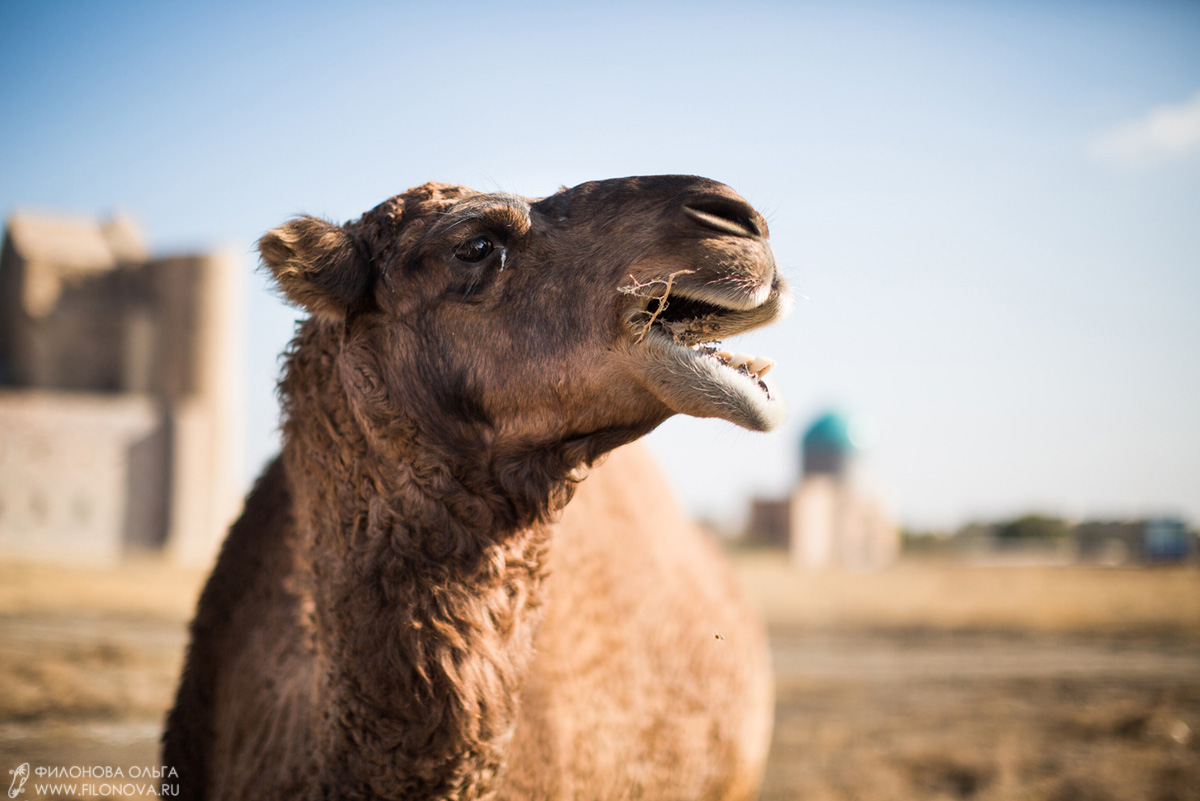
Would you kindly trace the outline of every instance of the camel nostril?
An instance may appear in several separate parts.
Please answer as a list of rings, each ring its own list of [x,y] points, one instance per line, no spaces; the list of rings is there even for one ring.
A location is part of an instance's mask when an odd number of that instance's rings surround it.
[[[682,206],[684,213],[700,225],[722,233],[751,237],[761,237],[764,233],[758,219],[758,215],[748,204],[734,199],[722,197],[711,197],[690,201]]]

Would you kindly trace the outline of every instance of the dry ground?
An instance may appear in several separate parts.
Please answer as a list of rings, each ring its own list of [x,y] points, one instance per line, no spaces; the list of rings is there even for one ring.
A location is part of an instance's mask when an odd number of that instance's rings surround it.
[[[913,563],[875,574],[796,574],[774,556],[738,555],[737,568],[770,622],[778,689],[777,728],[763,799],[845,800],[934,799],[1101,801],[1200,799],[1200,570],[987,569]],[[0,562],[0,783],[23,761],[34,767],[108,766],[129,769],[155,764],[159,728],[181,663],[185,623],[204,576],[145,563],[93,571]],[[92,797],[104,780],[83,778],[71,792],[37,793],[35,775],[22,799]]]
[[[1200,798],[1200,571],[1192,569],[1112,570],[1073,568],[985,568],[916,562],[878,573],[797,575],[775,556],[743,555],[738,564],[744,581],[769,620],[777,679],[777,725],[763,798],[807,800],[976,799],[980,801],[1168,801]]]

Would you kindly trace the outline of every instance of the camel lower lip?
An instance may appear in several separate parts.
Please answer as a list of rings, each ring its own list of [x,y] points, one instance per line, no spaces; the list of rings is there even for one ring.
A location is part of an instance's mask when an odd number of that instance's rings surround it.
[[[777,427],[784,418],[784,406],[778,394],[762,376],[742,367],[732,367],[720,358],[718,348],[711,343],[694,346],[679,345],[664,332],[651,327],[638,348],[638,359],[644,384],[675,412],[698,417],[719,417],[751,430],[764,431]]]

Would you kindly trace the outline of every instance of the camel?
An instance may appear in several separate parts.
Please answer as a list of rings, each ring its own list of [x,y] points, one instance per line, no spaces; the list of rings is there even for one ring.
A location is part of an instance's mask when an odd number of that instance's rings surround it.
[[[163,735],[163,763],[179,797],[197,799],[751,799],[758,791],[772,727],[773,689],[763,629],[715,545],[684,517],[637,439],[676,413],[723,419],[752,430],[770,430],[782,420],[782,400],[764,379],[770,361],[721,349],[721,338],[771,323],[786,311],[789,293],[772,257],[764,218],[728,186],[689,175],[591,181],[538,200],[432,183],[399,194],[344,226],[301,216],[269,232],[259,242],[261,257],[286,299],[308,311],[287,354],[282,380],[283,446],[250,493],[199,601],[176,700]],[[720,481],[719,459],[697,470],[697,480]]]

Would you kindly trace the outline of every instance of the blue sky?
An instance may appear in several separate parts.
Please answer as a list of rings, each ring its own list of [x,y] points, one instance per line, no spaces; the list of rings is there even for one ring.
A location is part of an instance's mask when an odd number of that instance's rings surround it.
[[[640,173],[696,172],[729,183],[768,214],[776,253],[798,296],[794,313],[782,326],[741,339],[737,348],[777,358],[776,376],[793,412],[785,431],[761,437],[715,421],[671,420],[651,440],[689,510],[733,523],[750,495],[780,493],[795,479],[797,439],[806,421],[830,405],[857,416],[874,435],[861,467],[908,525],[939,526],[1033,510],[1079,516],[1175,513],[1200,518],[1200,3],[621,3],[577,9],[560,4],[249,3],[9,2],[0,7],[0,207],[133,212],[159,252],[226,245],[244,257],[250,296],[246,349],[249,477],[274,448],[276,362],[296,315],[265,290],[251,247],[259,234],[299,211],[348,220],[390,195],[430,179],[539,196],[582,180]]]

